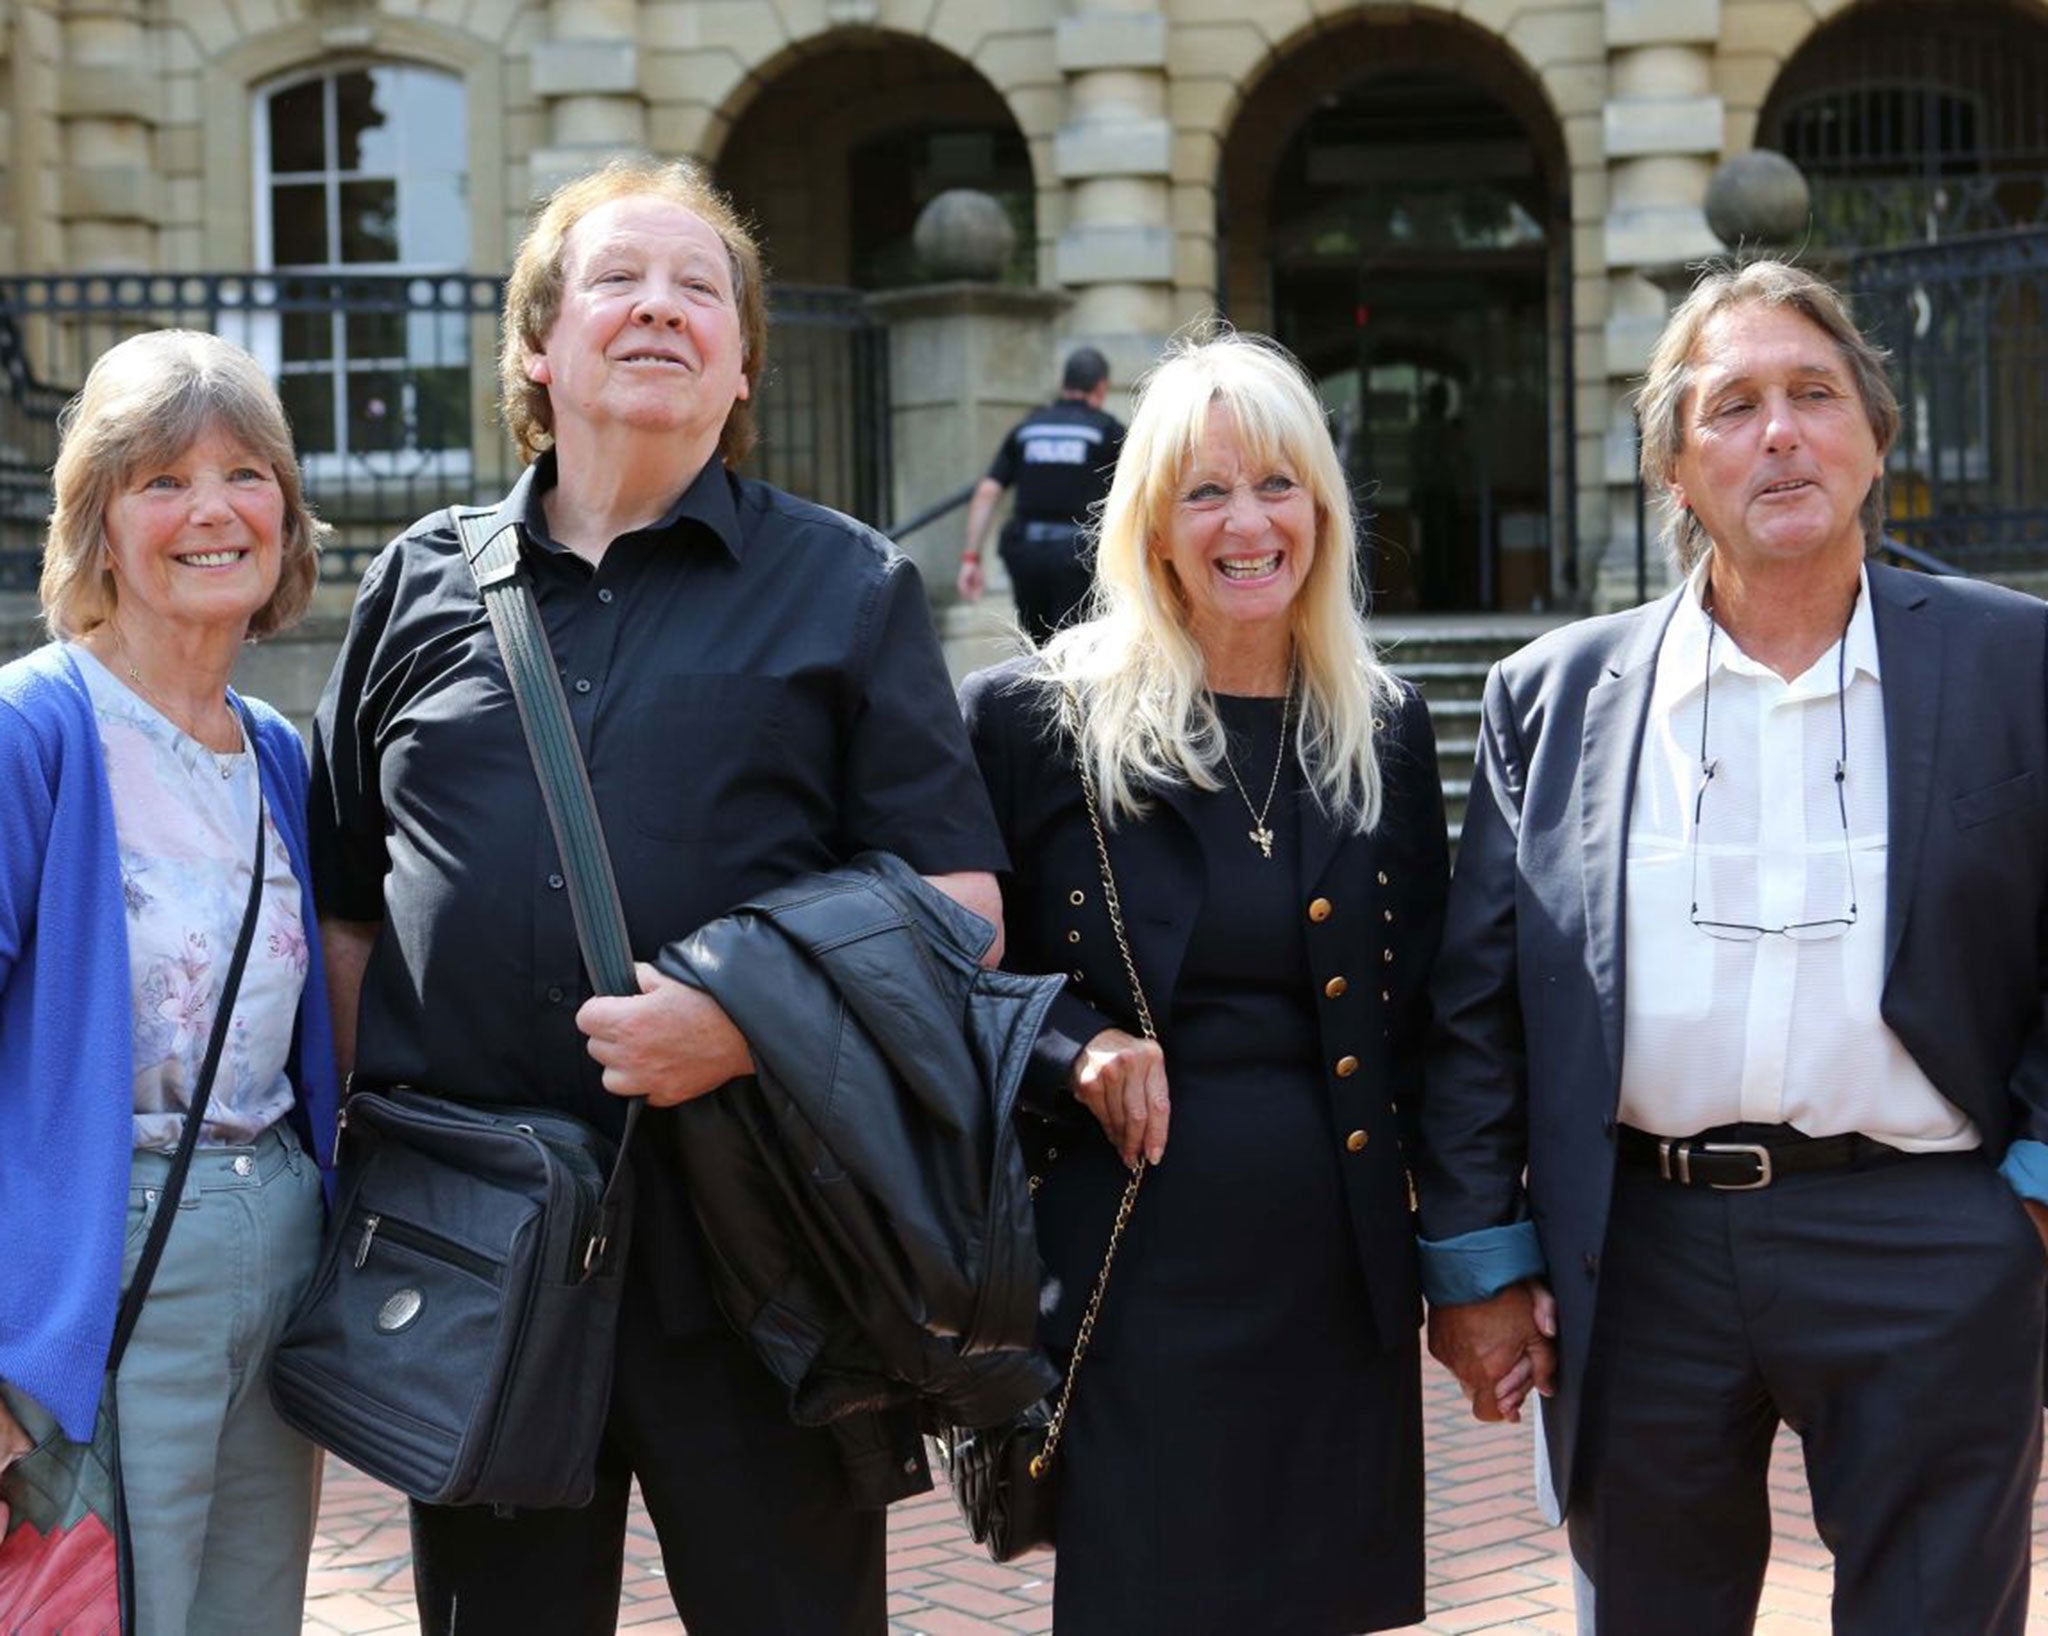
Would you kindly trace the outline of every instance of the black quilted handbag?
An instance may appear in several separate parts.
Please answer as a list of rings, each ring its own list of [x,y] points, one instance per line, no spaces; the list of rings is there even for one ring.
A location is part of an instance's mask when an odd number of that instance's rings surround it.
[[[975,1543],[984,1545],[993,1561],[1008,1562],[1031,1550],[1055,1544],[1059,1484],[1047,1453],[1054,1412],[1043,1398],[996,1426],[977,1429],[953,1428],[937,1440],[957,1505]]]

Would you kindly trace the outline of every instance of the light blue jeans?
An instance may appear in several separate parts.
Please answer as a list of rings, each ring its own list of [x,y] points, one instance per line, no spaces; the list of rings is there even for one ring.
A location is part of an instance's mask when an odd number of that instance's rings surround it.
[[[323,1219],[318,1170],[289,1130],[278,1126],[249,1147],[203,1147],[195,1152],[172,1229],[117,1380],[122,1466],[133,1546],[139,1636],[286,1636],[302,1629],[305,1581],[318,1497],[318,1450],[276,1418],[264,1379],[270,1352],[315,1263]],[[123,1278],[132,1274],[170,1166],[166,1154],[139,1151],[134,1154]]]

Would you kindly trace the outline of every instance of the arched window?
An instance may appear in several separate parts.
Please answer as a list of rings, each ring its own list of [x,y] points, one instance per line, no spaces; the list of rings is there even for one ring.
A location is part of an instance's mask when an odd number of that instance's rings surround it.
[[[261,92],[255,112],[258,269],[267,272],[415,276],[366,278],[337,302],[324,284],[314,298],[296,300],[284,279],[273,333],[261,339],[303,455],[316,470],[341,463],[382,473],[431,467],[445,471],[467,460],[470,443],[469,321],[461,312],[436,310],[435,286],[415,275],[461,271],[470,252],[465,97],[454,75],[409,65],[366,64],[293,77]]]
[[[2048,29],[2037,16],[1978,0],[1867,0],[1817,31],[1784,66],[1759,118],[1759,144],[1783,152],[1804,170],[1813,189],[1815,246],[1839,253],[1853,253],[1986,232],[2048,226],[2048,101],[2040,93],[2048,71]]]

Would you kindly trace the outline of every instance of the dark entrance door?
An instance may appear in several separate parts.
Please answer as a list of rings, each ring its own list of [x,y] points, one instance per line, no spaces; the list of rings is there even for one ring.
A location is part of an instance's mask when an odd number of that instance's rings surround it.
[[[1546,297],[1541,261],[1533,266],[1355,268],[1333,276],[1306,272],[1279,278],[1276,305],[1281,335],[1317,377],[1367,527],[1367,565],[1377,607],[1386,610],[1524,609],[1542,604],[1549,589]]]
[[[1419,71],[1374,78],[1328,101],[1307,121],[1283,154],[1273,188],[1271,245],[1274,329],[1317,378],[1366,523],[1368,564],[1377,607],[1391,611],[1516,610],[1545,605],[1551,589],[1551,225],[1556,210],[1533,144],[1514,112],[1453,74]]]

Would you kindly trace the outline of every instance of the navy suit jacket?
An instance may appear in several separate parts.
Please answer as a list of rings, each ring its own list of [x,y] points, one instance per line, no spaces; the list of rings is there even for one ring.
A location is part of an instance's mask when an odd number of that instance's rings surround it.
[[[1304,809],[1297,896],[1316,995],[1333,1146],[1341,1153],[1354,1239],[1382,1346],[1411,1339],[1421,1316],[1406,1162],[1427,1034],[1427,976],[1440,932],[1448,861],[1442,796],[1430,719],[1411,688],[1379,741],[1385,806],[1372,835],[1343,834],[1312,805]],[[1041,1110],[1085,1124],[1084,1139],[1103,1140],[1068,1088],[1072,1063],[1088,1039],[1108,1027],[1139,1033],[1130,987],[1105,906],[1093,837],[1069,742],[1049,726],[1046,693],[1018,661],[970,676],[961,692],[970,734],[1013,865],[1003,879],[1007,970],[1067,975],[1039,1043],[1026,1093]],[[1133,958],[1160,1036],[1170,1085],[1173,1072],[1172,1002],[1208,878],[1183,787],[1166,787],[1142,822],[1124,822],[1106,837]]]
[[[1560,1311],[1559,1389],[1542,1410],[1553,1504],[1568,1492],[1614,1174],[1626,975],[1623,908],[1627,830],[1658,647],[1683,590],[1652,605],[1558,629],[1496,667],[1486,687],[1477,765],[1433,988],[1437,1017],[1422,1111],[1423,1159],[1417,1173],[1423,1236],[1430,1241],[1533,1218]],[[1937,1089],[1975,1121],[1994,1163],[2014,1139],[2048,1137],[2048,603],[1985,584],[1915,575],[1873,563],[1868,568],[1880,665],[1889,777],[1884,1019]]]

